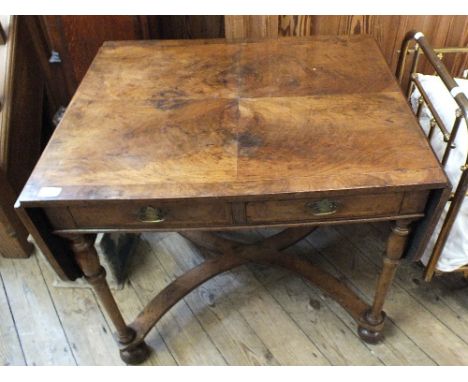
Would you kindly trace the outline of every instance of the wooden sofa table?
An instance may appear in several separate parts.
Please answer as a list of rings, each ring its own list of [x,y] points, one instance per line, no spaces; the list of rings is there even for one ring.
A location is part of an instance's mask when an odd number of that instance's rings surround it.
[[[122,360],[128,363],[141,363],[149,354],[143,338],[164,313],[194,288],[220,273],[249,262],[282,266],[295,271],[328,292],[357,320],[360,338],[371,343],[381,340],[385,316],[382,307],[398,263],[405,251],[416,260],[449,194],[448,182],[414,118],[376,43],[369,37],[327,37],[256,42],[227,42],[223,40],[119,42],[105,43],[100,50],[18,200],[15,207],[37,243],[61,278],[72,279],[85,275],[116,327]],[[130,232],[153,231],[177,231],[200,247],[219,253],[175,280],[149,303],[133,322],[126,325],[113,298],[92,244],[96,233],[113,231]],[[299,256],[285,255],[280,252],[321,225],[371,221],[394,220],[373,304],[364,302],[344,284]],[[282,232],[254,245],[245,245],[216,236],[216,231],[254,227],[285,227]],[[411,236],[411,249],[405,244]]]

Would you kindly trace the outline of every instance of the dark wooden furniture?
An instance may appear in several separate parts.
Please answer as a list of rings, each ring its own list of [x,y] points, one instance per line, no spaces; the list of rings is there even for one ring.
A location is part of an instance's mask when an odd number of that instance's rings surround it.
[[[0,168],[0,252],[0,256],[12,258],[26,258],[32,252],[33,246],[27,241],[28,233],[15,212],[13,207],[17,196],[14,192],[2,168]]]
[[[101,48],[17,202],[16,208],[41,249],[62,277],[74,278],[84,275],[92,285],[116,327],[122,358],[129,363],[140,363],[148,352],[143,338],[164,313],[191,290],[215,275],[251,261],[282,266],[296,271],[328,292],[357,320],[361,338],[369,343],[381,340],[385,316],[381,308],[412,228],[416,231],[409,249],[409,256],[416,258],[449,193],[448,181],[423,135],[373,38],[361,37],[325,37],[228,44],[223,40],[181,41],[109,42]],[[131,325],[125,323],[105,281],[105,275],[91,243],[96,232],[117,231],[158,231],[177,231],[201,247],[221,253],[178,278],[152,300]],[[373,221],[394,220],[374,301],[370,306],[338,280],[299,257],[282,255],[281,251],[321,225]],[[287,228],[263,242],[248,246],[224,239],[208,231],[274,226]]]
[[[20,16],[5,16],[0,16],[0,20],[5,37],[5,44],[0,44],[0,254],[5,257],[16,258],[28,257],[34,247],[27,241],[27,232],[14,210],[14,202],[25,184],[42,150],[44,141],[48,138],[48,118],[46,111],[48,107],[44,75],[36,64],[37,58],[32,48],[32,44],[24,18]]]

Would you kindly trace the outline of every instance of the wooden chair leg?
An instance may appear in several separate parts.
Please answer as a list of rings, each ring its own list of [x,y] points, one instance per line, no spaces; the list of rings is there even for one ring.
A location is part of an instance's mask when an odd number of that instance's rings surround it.
[[[93,289],[102,305],[115,326],[117,340],[121,346],[123,346],[133,341],[136,334],[134,330],[125,324],[125,322],[108,286],[105,269],[100,265],[97,253],[94,247],[94,235],[68,235],[67,238],[71,241],[71,245],[75,259],[82,270],[86,279]],[[121,350],[120,354],[123,361],[129,364],[137,364],[143,362],[149,355],[149,348],[142,340],[138,345],[128,349]]]
[[[383,336],[382,332],[386,316],[383,310],[383,306],[386,296],[393,281],[395,273],[401,258],[404,252],[405,247],[410,230],[408,227],[412,220],[401,220],[396,222],[388,239],[386,253],[383,260],[383,268],[378,281],[373,303],[370,309],[365,312],[361,318],[358,328],[358,334],[366,343],[376,343],[382,340]]]

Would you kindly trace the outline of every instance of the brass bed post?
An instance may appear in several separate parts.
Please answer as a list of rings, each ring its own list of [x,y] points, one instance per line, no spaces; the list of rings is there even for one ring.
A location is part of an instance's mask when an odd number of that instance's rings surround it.
[[[426,103],[430,110],[433,117],[431,121],[430,130],[428,138],[430,141],[435,127],[437,125],[444,135],[444,141],[448,143],[441,162],[442,166],[447,163],[450,152],[454,147],[454,142],[462,119],[464,119],[468,128],[468,99],[450,74],[441,60],[434,50],[427,41],[423,33],[414,30],[407,33],[403,41],[397,66],[396,72],[396,76],[401,86],[403,80],[406,58],[409,53],[409,47],[412,40],[416,43],[409,81],[420,91],[422,100],[418,106],[418,118],[422,107],[422,103]],[[417,66],[420,50],[425,55],[427,59],[441,79],[455,101],[458,105],[455,122],[451,131],[449,132],[443,123],[437,112],[425,93],[415,73]],[[429,262],[424,273],[424,279],[429,282],[434,275],[436,266],[455,220],[464,200],[467,195],[468,187],[468,152],[465,164],[461,166],[462,173],[456,189],[450,201],[450,206],[438,237]],[[445,48],[436,50],[440,53],[457,53],[464,52],[468,53],[468,49],[464,48]],[[410,97],[412,86],[408,86],[408,97]]]
[[[418,100],[418,105],[416,113],[417,118],[419,118],[421,114],[424,102],[424,100],[422,96],[420,96]],[[410,82],[413,83],[413,81]]]
[[[419,62],[420,52],[420,48],[418,44],[416,44],[414,50],[414,55],[409,74],[411,78],[417,71],[418,64]],[[414,87],[414,82],[410,81],[408,86],[407,93],[407,94],[408,99],[411,95],[412,91]]]
[[[397,79],[401,82],[403,76],[406,59],[409,49],[409,45],[411,41],[416,41],[418,45],[423,52],[430,63],[434,68],[441,79],[444,83],[464,114],[465,118],[468,118],[468,98],[461,92],[451,93],[455,89],[459,87],[433,49],[427,41],[422,33],[413,30],[407,33],[403,42],[396,72]]]
[[[445,151],[441,162],[444,168],[447,162],[451,151],[455,146],[454,142],[463,117],[463,115],[460,109],[456,109],[456,118],[452,129],[450,135],[449,139],[447,143]]]

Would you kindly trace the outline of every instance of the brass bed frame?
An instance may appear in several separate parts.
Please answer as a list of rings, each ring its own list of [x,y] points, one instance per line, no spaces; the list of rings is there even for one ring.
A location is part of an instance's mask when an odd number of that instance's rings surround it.
[[[406,34],[401,48],[396,72],[396,76],[403,89],[406,93],[409,101],[413,90],[417,88],[421,94],[416,112],[416,116],[419,121],[423,105],[427,105],[433,117],[430,122],[430,127],[428,135],[428,141],[432,138],[435,128],[439,128],[443,135],[446,146],[441,162],[444,168],[454,146],[454,142],[463,118],[468,125],[468,97],[461,92],[457,84],[441,60],[445,54],[464,53],[468,54],[468,47],[460,48],[449,48],[433,49],[421,32],[411,31]],[[458,106],[455,117],[455,121],[451,131],[445,125],[435,106],[431,101],[420,82],[417,75],[418,65],[423,54],[432,67],[443,82]],[[436,270],[436,265],[440,257],[449,234],[464,200],[468,195],[468,152],[465,163],[460,169],[462,173],[459,182],[449,200],[450,206],[437,239],[429,261],[424,272],[424,279],[429,282],[436,273],[443,273]],[[463,272],[465,278],[468,278],[468,265],[464,265],[453,272]],[[414,48],[409,47],[414,42]],[[410,62],[409,69],[406,63]]]

